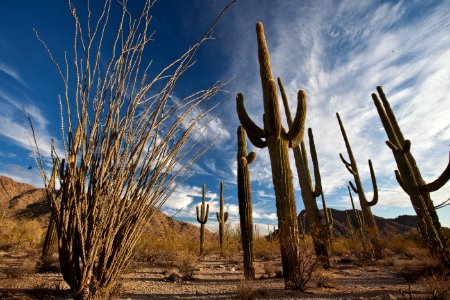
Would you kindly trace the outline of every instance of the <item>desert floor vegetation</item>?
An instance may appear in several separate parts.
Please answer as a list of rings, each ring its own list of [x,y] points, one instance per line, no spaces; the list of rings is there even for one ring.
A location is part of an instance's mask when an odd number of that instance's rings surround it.
[[[303,252],[306,288],[304,292],[284,290],[281,256],[277,239],[268,239],[261,235],[254,239],[255,264],[255,280],[246,281],[243,274],[242,250],[239,231],[227,223],[224,238],[224,252],[221,253],[218,234],[207,231],[205,241],[205,252],[203,256],[199,256],[199,244],[198,227],[193,227],[191,235],[182,234],[169,226],[161,226],[160,230],[149,230],[139,239],[130,262],[112,290],[112,299],[140,299],[145,298],[166,299],[291,299],[449,299],[449,282],[447,273],[438,260],[431,258],[427,248],[415,230],[403,235],[392,236],[383,238],[384,258],[377,260],[371,260],[364,256],[361,244],[353,238],[342,237],[334,239],[330,247],[332,253],[331,268],[325,269],[316,264],[312,239],[308,234],[300,242]],[[72,293],[60,274],[57,250],[53,248],[46,269],[37,269],[45,231],[43,222],[8,217],[1,231],[0,272],[0,299],[71,299]],[[28,229],[35,237],[32,243],[24,241],[25,235],[20,235],[19,227]]]

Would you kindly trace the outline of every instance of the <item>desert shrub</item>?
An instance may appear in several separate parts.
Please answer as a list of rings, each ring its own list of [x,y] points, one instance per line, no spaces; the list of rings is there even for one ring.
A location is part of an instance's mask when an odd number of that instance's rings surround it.
[[[186,251],[183,251],[179,252],[176,260],[175,265],[183,276],[183,278],[187,280],[191,280],[194,278],[195,272],[199,263],[199,256],[190,252]]]
[[[256,259],[267,260],[272,260],[275,258],[280,256],[280,248],[279,243],[277,239],[267,239],[263,237],[261,237],[254,240],[253,248],[254,254]]]
[[[34,252],[41,249],[42,242],[44,233],[44,229],[38,221],[34,220],[16,220],[9,218],[4,218],[2,221],[2,226],[0,226],[0,244],[2,250],[14,250],[29,251]]]
[[[237,287],[239,298],[239,299],[244,300],[250,300],[257,299],[258,296],[263,296],[267,294],[268,293],[261,288],[255,286],[254,282],[245,280],[241,280],[238,286]]]
[[[437,274],[441,275],[445,275],[445,267],[437,259],[433,258],[425,258],[421,259],[416,259],[407,261],[403,261],[396,264],[397,275],[405,279],[409,283],[413,283],[417,281],[422,278],[428,277]]]
[[[341,237],[339,237],[332,240],[330,249],[333,254],[338,256],[349,255],[352,253],[352,252],[349,247],[349,238]]]
[[[295,278],[292,279],[296,281],[295,282],[296,289],[300,291],[305,291],[308,287],[309,283],[313,277],[314,272],[318,269],[318,262],[315,253],[313,249],[312,240],[310,241],[305,239],[301,241],[300,246],[299,260],[298,271]]]
[[[445,276],[433,274],[433,275],[421,279],[420,282],[424,287],[429,299],[440,300],[445,300],[450,299],[450,280]]]
[[[187,237],[181,235],[173,229],[168,228],[164,229],[163,228],[161,233],[145,234],[142,235],[134,249],[134,261],[167,264],[174,264],[177,260],[178,253],[183,252],[187,252],[193,254],[198,254],[198,240],[192,237]]]
[[[417,254],[426,252],[426,246],[423,240],[419,235],[415,229],[407,233],[407,234],[391,236],[385,239],[384,243],[387,249],[395,253],[399,254],[403,254],[410,255],[415,253]]]

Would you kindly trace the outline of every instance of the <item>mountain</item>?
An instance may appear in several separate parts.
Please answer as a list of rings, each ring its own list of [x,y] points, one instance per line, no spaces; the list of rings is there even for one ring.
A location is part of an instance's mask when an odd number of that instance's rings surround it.
[[[36,219],[43,223],[43,227],[47,225],[49,214],[49,207],[46,198],[45,190],[41,188],[36,188],[28,184],[16,182],[10,178],[4,176],[0,176],[0,215],[5,214],[7,217],[21,219]],[[199,228],[189,223],[177,221],[172,219],[158,210],[153,215],[147,227],[153,232],[150,233],[157,236],[162,235],[169,229],[173,230],[183,236],[190,237],[197,237],[199,233]],[[206,235],[214,235],[208,229]]]
[[[412,229],[416,228],[417,224],[417,216],[403,215],[392,219],[375,216],[374,217],[378,227],[381,235],[386,235],[384,236],[399,234],[403,234],[408,232]],[[354,215],[353,210],[341,210],[331,209],[333,220],[333,236],[337,237],[342,236],[348,236],[347,215],[353,218]],[[301,233],[303,226],[308,233],[309,227],[305,221],[305,217],[306,211],[302,210],[298,216],[299,229]],[[322,209],[320,212],[323,217]]]

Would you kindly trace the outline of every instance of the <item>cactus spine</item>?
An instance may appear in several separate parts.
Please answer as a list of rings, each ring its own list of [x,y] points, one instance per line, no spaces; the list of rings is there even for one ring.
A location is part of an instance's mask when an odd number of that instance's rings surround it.
[[[263,94],[264,112],[263,119],[264,129],[257,126],[246,113],[244,106],[244,99],[242,94],[237,94],[237,111],[240,122],[245,129],[251,142],[257,147],[262,148],[267,147],[270,155],[273,182],[275,191],[277,212],[280,235],[280,245],[282,256],[283,272],[286,289],[303,289],[300,276],[301,272],[301,261],[298,234],[297,216],[292,175],[289,159],[288,149],[299,145],[303,138],[306,113],[306,97],[303,91],[298,91],[298,103],[297,112],[291,128],[287,133],[281,123],[281,118],[278,105],[277,87],[272,74],[268,49],[265,38],[263,25],[259,22],[256,27],[261,81]]]
[[[197,221],[201,224],[200,229],[200,255],[204,255],[205,237],[205,224],[207,223],[209,210],[209,204],[205,204],[205,186],[203,183],[202,192],[202,203],[201,205],[196,207]]]
[[[246,138],[246,133],[244,128],[240,125],[237,130],[238,142],[238,151],[237,156],[238,172],[237,176],[238,186],[238,192],[239,208],[241,232],[241,239],[243,251],[244,271],[244,279],[251,280],[255,278],[255,271],[253,265],[254,258],[253,247],[253,233],[252,210],[252,204],[251,183],[250,178],[249,165],[255,160],[256,156],[255,152],[251,152],[247,155]]]
[[[224,247],[223,249],[224,230],[224,226],[227,221],[228,217],[228,212],[224,212],[224,207],[223,190],[224,186],[222,181],[220,184],[220,211],[215,213],[219,224],[219,238],[221,253],[223,256]]]
[[[371,95],[388,138],[387,144],[392,152],[398,168],[395,172],[397,180],[402,188],[409,196],[418,218],[418,229],[421,235],[426,242],[429,249],[433,255],[437,256],[446,267],[450,269],[450,253],[446,237],[443,235],[440,222],[433,202],[430,196],[430,192],[436,191],[446,184],[450,177],[450,161],[442,174],[433,182],[426,184],[421,175],[420,171],[410,150],[411,142],[405,139],[383,90],[378,85],[377,90],[380,98],[374,93]]]
[[[310,149],[313,162],[315,181],[315,187],[313,187],[308,162],[307,154],[305,145],[303,140],[300,144],[301,150],[299,145],[292,147],[300,185],[301,189],[301,193],[306,212],[306,219],[310,229],[314,244],[316,255],[325,267],[329,267],[329,257],[328,250],[329,240],[327,230],[321,222],[321,216],[317,205],[316,198],[322,195],[322,189],[321,180],[314,140],[311,128],[308,129],[308,134],[310,142]],[[278,83],[280,90],[285,111],[288,127],[292,129],[293,123],[288,101],[281,78],[278,78]]]
[[[364,219],[371,245],[372,245],[374,254],[376,258],[382,258],[382,246],[377,224],[376,223],[370,207],[376,205],[378,201],[378,192],[375,174],[372,165],[371,160],[368,161],[370,170],[374,194],[372,201],[368,201],[365,195],[355,159],[348,139],[342,122],[338,113],[336,114],[346,147],[350,162],[346,161],[341,153],[339,154],[342,161],[347,169],[353,176],[355,181],[355,185],[350,181],[349,183],[353,191],[358,194],[361,209]]]

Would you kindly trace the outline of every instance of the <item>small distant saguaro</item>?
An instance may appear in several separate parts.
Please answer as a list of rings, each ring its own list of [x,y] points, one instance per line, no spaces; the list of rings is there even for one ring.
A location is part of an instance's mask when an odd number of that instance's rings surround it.
[[[224,247],[224,226],[227,221],[228,217],[228,212],[224,212],[224,201],[223,192],[224,186],[222,181],[220,184],[220,208],[219,212],[216,212],[216,216],[219,224],[219,240],[221,252],[222,256],[223,255]]]
[[[205,241],[205,224],[207,223],[209,210],[209,204],[205,204],[205,184],[203,184],[202,189],[202,203],[201,205],[196,207],[197,221],[201,224],[200,229],[200,255],[204,255]]]

